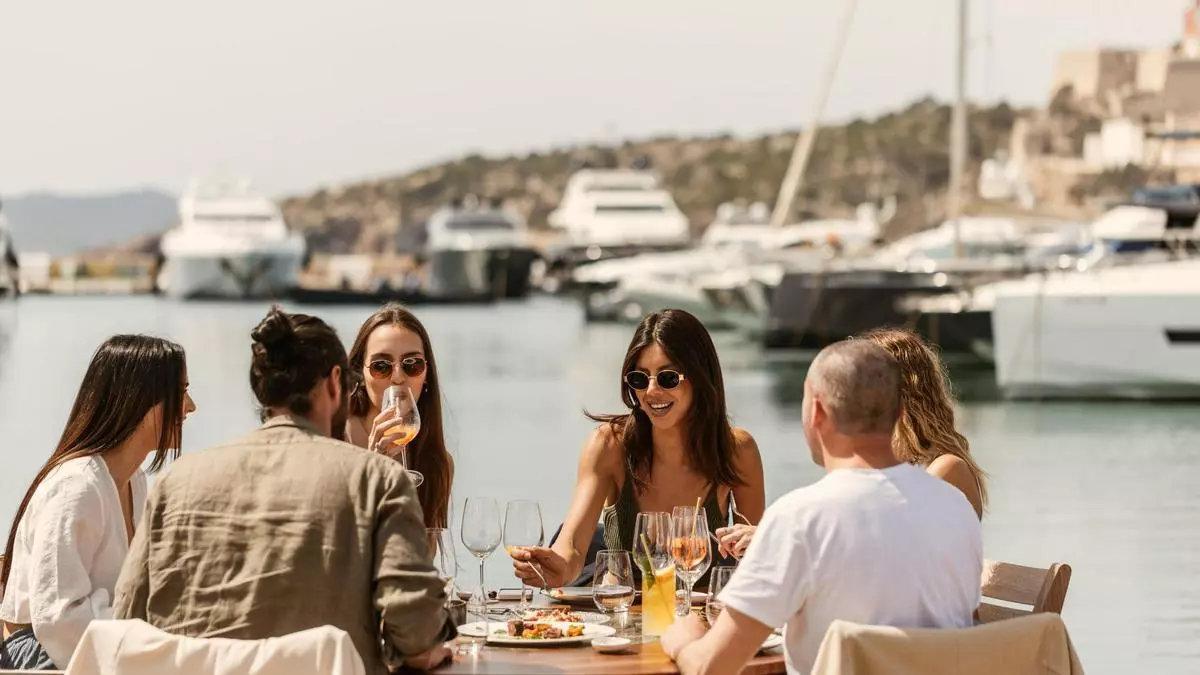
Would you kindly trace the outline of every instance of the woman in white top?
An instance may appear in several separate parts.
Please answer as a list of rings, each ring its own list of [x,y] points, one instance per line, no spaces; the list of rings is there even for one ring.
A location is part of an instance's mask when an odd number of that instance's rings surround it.
[[[158,470],[180,447],[183,419],[196,408],[188,393],[184,351],[179,345],[162,339],[136,335],[118,335],[103,343],[91,360],[58,446],[33,480],[19,508],[8,537],[0,580],[3,595],[0,611],[3,634],[0,668],[29,669],[65,669],[90,620],[111,618],[113,590],[146,498],[146,478],[140,467],[149,455],[154,455],[150,470]]]

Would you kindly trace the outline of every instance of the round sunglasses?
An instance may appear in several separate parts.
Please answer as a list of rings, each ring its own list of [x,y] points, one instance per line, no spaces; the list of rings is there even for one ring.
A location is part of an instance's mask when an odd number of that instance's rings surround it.
[[[368,364],[368,369],[372,377],[378,380],[391,378],[397,363],[386,359],[375,359]],[[417,377],[426,371],[426,360],[422,357],[412,356],[401,359],[398,364],[407,377]]]
[[[673,370],[663,370],[658,372],[655,376],[659,388],[667,390],[676,388],[685,378],[683,374]],[[633,389],[639,391],[648,389],[650,382],[650,375],[642,371],[635,371],[627,372],[624,378],[627,385]]]

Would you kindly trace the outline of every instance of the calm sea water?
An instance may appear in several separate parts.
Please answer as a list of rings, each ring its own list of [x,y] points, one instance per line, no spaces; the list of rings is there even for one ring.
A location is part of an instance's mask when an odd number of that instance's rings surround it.
[[[1200,406],[1192,404],[1066,403],[1003,402],[995,399],[986,370],[954,373],[964,397],[960,422],[989,478],[992,502],[984,521],[986,557],[1041,566],[1054,561],[1069,562],[1075,570],[1063,615],[1089,673],[1195,672],[1200,663]],[[465,496],[533,497],[542,501],[548,531],[558,524],[569,500],[579,449],[591,426],[581,411],[619,411],[618,374],[630,327],[586,325],[573,303],[538,297],[526,302],[478,308],[418,308],[434,342],[445,388],[448,434],[458,467],[455,488],[456,512]],[[27,483],[56,441],[93,349],[115,332],[144,332],[173,338],[187,349],[192,392],[200,409],[185,426],[184,452],[194,451],[253,429],[258,420],[248,384],[249,332],[268,307],[266,303],[180,303],[154,298],[28,298],[0,305],[0,532],[4,532]],[[765,356],[732,334],[717,336],[733,419],[754,434],[763,453],[768,501],[820,478],[820,471],[810,461],[799,422],[803,366]],[[349,341],[370,307],[289,307],[325,317]],[[507,558],[498,552],[487,563],[491,584],[514,585]],[[464,582],[474,578],[473,560],[460,551]]]

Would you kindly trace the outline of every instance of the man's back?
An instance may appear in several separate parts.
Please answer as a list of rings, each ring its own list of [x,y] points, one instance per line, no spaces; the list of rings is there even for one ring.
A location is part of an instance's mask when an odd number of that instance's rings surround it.
[[[446,636],[443,585],[431,564],[416,494],[402,469],[390,460],[321,436],[285,417],[274,419],[244,439],[181,459],[157,481],[117,588],[117,615],[121,618],[142,618],[167,632],[196,637],[267,638],[326,624],[348,631],[370,672],[382,672],[380,620],[386,642],[403,654],[419,654]]]
[[[913,627],[968,627],[979,601],[982,549],[979,519],[958,490],[911,465],[903,464],[884,469],[836,469],[816,484],[787,494],[769,508],[733,581],[721,597],[727,605],[770,626],[786,623],[789,671],[808,673],[829,622],[839,618],[860,623]]]

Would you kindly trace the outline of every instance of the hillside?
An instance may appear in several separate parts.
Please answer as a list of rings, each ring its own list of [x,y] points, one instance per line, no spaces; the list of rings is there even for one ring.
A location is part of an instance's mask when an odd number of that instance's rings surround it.
[[[545,226],[547,215],[559,202],[569,175],[580,167],[625,167],[644,160],[658,172],[697,232],[710,222],[719,203],[736,199],[773,203],[795,140],[795,131],[744,138],[722,135],[694,138],[659,138],[626,142],[617,147],[587,146],[496,158],[474,155],[396,176],[354,183],[285,199],[282,204],[288,223],[304,232],[315,250],[329,252],[380,252],[391,232],[423,222],[434,209],[466,194],[501,200],[536,228]],[[949,107],[927,99],[918,101],[898,112],[820,129],[798,208],[821,215],[849,214],[857,203],[896,194],[900,207],[892,235],[917,229],[941,218],[948,175]],[[970,164],[974,173],[980,161],[1006,146],[1016,111],[1003,103],[994,107],[975,110],[970,115]]]

